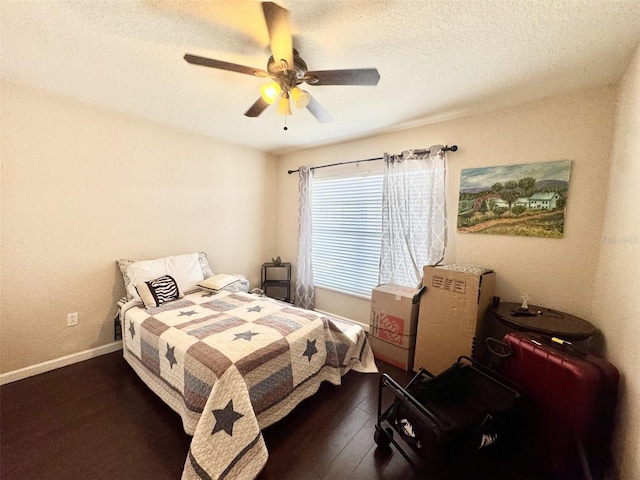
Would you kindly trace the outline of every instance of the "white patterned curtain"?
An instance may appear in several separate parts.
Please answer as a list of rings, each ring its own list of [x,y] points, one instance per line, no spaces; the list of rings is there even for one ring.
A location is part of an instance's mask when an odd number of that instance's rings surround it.
[[[379,283],[393,283],[413,287],[419,286],[422,278],[423,266],[436,264],[443,259],[446,245],[445,175],[446,155],[441,145],[431,146],[428,152],[418,154],[413,150],[408,150],[399,155],[384,154],[384,169],[382,215],[382,235]]]
[[[315,306],[315,292],[313,279],[312,256],[312,198],[313,172],[309,166],[301,166],[299,169],[299,200],[298,235],[297,275],[294,290],[294,304],[300,307],[313,310]]]

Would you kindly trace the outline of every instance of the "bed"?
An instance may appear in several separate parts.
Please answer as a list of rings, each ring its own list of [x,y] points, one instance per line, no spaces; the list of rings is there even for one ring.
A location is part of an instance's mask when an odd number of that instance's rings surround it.
[[[351,370],[366,373],[378,372],[365,333],[360,326],[245,291],[247,285],[240,282],[222,290],[193,289],[175,299],[147,307],[139,298],[125,298],[119,304],[119,316],[122,328],[124,357],[141,379],[166,403],[181,416],[185,432],[193,436],[182,475],[182,479],[255,478],[267,462],[268,452],[260,431],[283,418],[303,400],[315,393],[324,380],[339,385],[344,374]],[[129,278],[123,270],[127,292],[140,278]],[[184,289],[192,286],[183,282]],[[145,275],[157,275],[157,271]]]

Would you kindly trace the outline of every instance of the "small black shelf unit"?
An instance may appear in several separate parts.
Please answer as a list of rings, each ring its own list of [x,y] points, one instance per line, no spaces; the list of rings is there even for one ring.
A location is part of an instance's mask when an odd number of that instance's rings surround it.
[[[276,264],[272,262],[262,264],[261,283],[263,292],[266,296],[287,302],[291,301],[290,289],[291,281],[291,263],[283,262]]]

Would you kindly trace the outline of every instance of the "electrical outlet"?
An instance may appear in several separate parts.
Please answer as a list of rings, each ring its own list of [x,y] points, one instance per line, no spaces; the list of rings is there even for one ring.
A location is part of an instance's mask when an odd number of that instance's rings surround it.
[[[67,326],[73,326],[78,325],[78,313],[76,312],[74,313],[69,313],[67,316]]]

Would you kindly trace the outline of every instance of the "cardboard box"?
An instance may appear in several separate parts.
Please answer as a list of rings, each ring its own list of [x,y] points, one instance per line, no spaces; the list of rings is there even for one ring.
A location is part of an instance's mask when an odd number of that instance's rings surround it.
[[[392,284],[382,284],[373,289],[372,293],[369,338],[370,343],[375,357],[385,362],[406,370],[411,370],[413,365],[419,307],[419,300],[422,289],[413,288]]]
[[[436,375],[452,365],[460,355],[472,356],[477,327],[481,322],[493,297],[495,289],[495,273],[490,270],[470,265],[451,265],[439,267],[424,267],[423,286],[427,288],[421,299],[414,360],[414,366],[416,370],[422,367]]]
[[[389,343],[406,349],[414,347],[418,318],[420,289],[413,288],[392,284],[381,284],[374,288],[372,292],[370,323],[369,334]]]
[[[375,336],[369,335],[368,339],[375,357],[389,364],[393,365],[406,371],[412,370],[414,361],[414,348],[405,348],[391,344]]]

